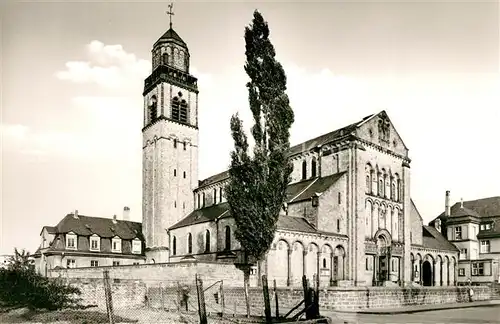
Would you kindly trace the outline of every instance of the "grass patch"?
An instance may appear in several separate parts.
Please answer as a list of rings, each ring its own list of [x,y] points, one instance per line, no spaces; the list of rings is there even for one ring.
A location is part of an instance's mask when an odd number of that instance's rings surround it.
[[[25,309],[15,309],[17,310],[3,311],[0,310],[0,323],[24,323],[28,322],[41,323],[52,323],[63,322],[79,324],[86,324],[109,323],[107,314],[102,312],[85,310],[72,310],[46,311],[37,310],[33,311]],[[116,316],[114,317],[116,323],[135,323],[138,321]]]

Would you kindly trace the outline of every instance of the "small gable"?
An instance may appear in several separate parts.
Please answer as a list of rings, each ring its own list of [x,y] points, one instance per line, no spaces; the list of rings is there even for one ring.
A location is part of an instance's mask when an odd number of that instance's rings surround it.
[[[360,123],[356,132],[358,137],[362,139],[380,146],[397,154],[407,157],[408,155],[408,150],[402,139],[396,130],[385,111],[383,111],[378,114],[374,115]]]

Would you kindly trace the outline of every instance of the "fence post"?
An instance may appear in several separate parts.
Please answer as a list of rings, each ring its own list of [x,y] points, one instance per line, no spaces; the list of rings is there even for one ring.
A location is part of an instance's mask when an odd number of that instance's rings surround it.
[[[276,279],[274,279],[273,282],[275,298],[276,312],[276,319],[279,319],[279,305],[278,294],[277,290]]]
[[[160,282],[160,293],[161,309],[164,310],[165,308],[164,301],[163,288],[163,284],[164,283]]]
[[[268,276],[264,275],[262,277],[262,282],[264,298],[265,310],[266,323],[271,323],[272,321],[270,303],[269,293],[267,277]]]
[[[104,270],[103,274],[104,282],[104,288],[105,296],[106,306],[109,322],[110,324],[114,324],[113,306],[112,302],[112,298],[111,289],[109,281],[109,272],[108,270]]]
[[[208,324],[207,320],[205,304],[204,296],[203,283],[202,279],[198,278],[198,276],[196,273],[195,278],[197,288],[198,302],[198,307],[200,320],[200,324]]]
[[[223,281],[224,280],[221,280],[220,291],[221,295],[220,299],[221,297],[221,317],[225,316],[224,315],[224,309],[225,305],[224,298]]]

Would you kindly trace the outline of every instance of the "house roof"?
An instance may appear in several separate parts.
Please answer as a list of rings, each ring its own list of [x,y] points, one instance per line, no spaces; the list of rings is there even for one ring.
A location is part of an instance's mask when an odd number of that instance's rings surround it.
[[[458,249],[451,243],[435,228],[431,226],[423,226],[422,237],[422,242],[423,247],[432,249],[452,251],[457,253]]]
[[[489,217],[500,216],[500,195],[495,197],[491,197],[468,201],[463,201],[463,209],[462,207],[462,203],[455,203],[450,209],[450,217],[470,216],[481,217]],[[444,211],[437,217],[442,218],[444,217]]]
[[[77,219],[72,214],[68,214],[54,227],[55,231],[54,234],[63,234],[71,232],[83,236],[90,236],[94,234],[104,238],[119,236],[122,239],[128,240],[136,238],[143,239],[142,234],[142,224],[137,222],[118,220],[114,224],[113,219],[107,218],[94,217],[79,215]]]
[[[40,234],[42,233],[44,229],[46,229],[48,234],[56,234],[57,232],[57,228],[53,226],[43,226],[41,231]]]

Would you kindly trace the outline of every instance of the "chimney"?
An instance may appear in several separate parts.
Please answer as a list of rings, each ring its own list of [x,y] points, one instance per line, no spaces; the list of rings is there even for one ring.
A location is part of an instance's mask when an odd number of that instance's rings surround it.
[[[438,217],[434,222],[434,227],[435,227],[437,231],[441,233],[441,221]]]
[[[130,208],[126,206],[125,206],[123,210],[123,220],[125,221],[129,221],[130,219]]]
[[[446,191],[445,202],[445,217],[449,217],[450,215],[450,191],[448,190]]]
[[[75,210],[73,214],[73,217],[76,219],[80,218],[78,216],[78,210]]]
[[[461,198],[461,207],[459,207],[463,209],[464,208],[463,205],[463,198]]]
[[[113,216],[113,220],[112,220],[115,225],[117,222],[117,218],[116,214],[114,215]]]

